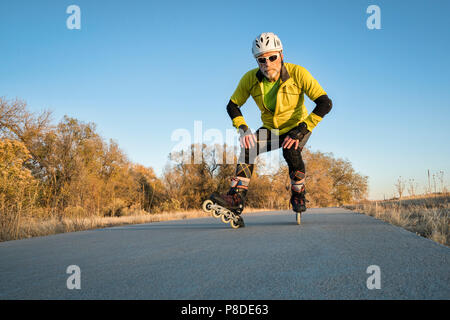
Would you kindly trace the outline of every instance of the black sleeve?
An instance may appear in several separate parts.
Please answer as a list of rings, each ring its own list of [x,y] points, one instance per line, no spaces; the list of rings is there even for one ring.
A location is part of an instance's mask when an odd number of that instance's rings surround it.
[[[312,112],[317,115],[323,118],[327,113],[329,113],[332,108],[332,103],[331,99],[329,99],[327,95],[323,95],[313,101],[316,103],[316,106]]]
[[[239,116],[242,116],[242,114],[237,104],[234,103],[230,100],[227,106],[227,111],[231,119],[233,119]]]

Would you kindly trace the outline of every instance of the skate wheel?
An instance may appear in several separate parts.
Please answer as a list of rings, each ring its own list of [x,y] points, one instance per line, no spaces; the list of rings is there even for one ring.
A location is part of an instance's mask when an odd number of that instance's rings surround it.
[[[223,223],[228,223],[233,220],[230,219],[230,218],[224,215],[221,215],[221,219]]]
[[[219,218],[221,217],[221,213],[215,210],[212,210],[212,216],[215,218]]]
[[[202,205],[202,207],[203,211],[209,213],[213,211],[212,208],[213,202],[210,200],[205,200]]]
[[[230,224],[233,229],[235,229],[245,227],[245,224],[242,218],[243,217],[238,216],[236,220],[232,219],[231,218]]]
[[[240,228],[240,225],[236,222],[233,220],[230,221],[230,225],[233,229],[237,229]]]
[[[302,224],[301,223],[301,214],[302,213],[298,212],[296,214],[296,220],[298,225]]]

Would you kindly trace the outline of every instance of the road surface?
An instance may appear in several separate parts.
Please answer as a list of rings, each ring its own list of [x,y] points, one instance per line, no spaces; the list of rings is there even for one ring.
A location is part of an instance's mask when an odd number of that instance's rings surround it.
[[[339,208],[310,209],[302,215],[302,226],[295,225],[295,215],[288,211],[278,211],[244,214],[246,228],[235,230],[213,218],[204,218],[126,226],[62,234],[0,243],[0,299],[253,299],[450,299],[450,248],[444,246],[374,218]],[[68,273],[67,268],[72,265],[78,266],[81,273]],[[71,284],[80,284],[80,289],[67,289],[68,277]]]

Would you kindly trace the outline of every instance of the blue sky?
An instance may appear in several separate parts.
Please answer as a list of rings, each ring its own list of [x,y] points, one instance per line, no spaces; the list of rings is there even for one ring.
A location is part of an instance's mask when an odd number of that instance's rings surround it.
[[[172,132],[181,127],[193,132],[195,121],[202,121],[203,130],[215,128],[224,132],[232,126],[225,107],[241,76],[256,65],[251,53],[251,41],[260,32],[274,32],[281,38],[284,48],[285,61],[301,65],[310,71],[333,100],[334,108],[315,129],[309,143],[312,150],[331,152],[337,157],[349,159],[357,171],[369,176],[370,198],[377,199],[393,196],[396,178],[416,179],[422,192],[427,180],[427,168],[433,173],[443,169],[446,179],[450,171],[449,131],[450,99],[449,19],[450,1],[283,1],[178,1],[15,1],[0,2],[0,97],[25,99],[32,111],[51,109],[56,123],[65,115],[96,124],[103,138],[116,140],[132,161],[153,167],[160,175],[167,161],[167,156],[177,142],[171,141]],[[81,9],[81,30],[69,30],[66,26],[66,7],[76,3]],[[259,112],[251,97],[241,109],[248,123],[254,130],[260,126]],[[368,5],[377,4],[381,10],[381,30],[369,30],[366,25]],[[307,99],[306,107],[311,111],[315,105]]]

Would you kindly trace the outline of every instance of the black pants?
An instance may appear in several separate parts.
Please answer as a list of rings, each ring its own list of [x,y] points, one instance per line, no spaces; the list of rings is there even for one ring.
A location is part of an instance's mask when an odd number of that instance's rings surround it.
[[[261,126],[255,133],[257,138],[257,144],[249,149],[241,148],[240,156],[238,162],[236,172],[236,176],[250,179],[254,168],[254,164],[257,156],[262,153],[278,149],[280,148],[288,133],[278,136],[268,129]],[[289,168],[289,175],[293,181],[301,181],[305,176],[305,166],[301,154],[303,148],[312,133],[308,133],[300,142],[296,150],[292,145],[290,149],[283,149],[283,156],[287,163]]]

